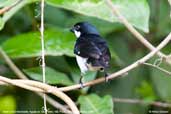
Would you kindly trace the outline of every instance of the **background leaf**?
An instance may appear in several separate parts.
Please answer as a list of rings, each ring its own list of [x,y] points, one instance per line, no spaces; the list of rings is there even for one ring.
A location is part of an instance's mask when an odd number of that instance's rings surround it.
[[[71,0],[73,1],[65,0],[57,0],[59,1],[53,0],[47,0],[47,3],[51,5],[67,9],[84,15],[97,17],[98,18],[106,20],[112,22],[118,22],[117,18],[112,14],[111,10],[106,4],[105,0],[90,0],[86,1],[80,0]],[[113,0],[113,2],[120,11],[128,20],[131,24],[140,29],[144,31],[144,32],[148,32],[149,11],[149,7],[147,1],[145,0]]]
[[[168,101],[171,101],[171,88],[170,90],[171,82],[171,76],[161,71],[154,68],[151,68],[151,70],[152,76],[151,74],[152,82],[154,83],[152,83],[155,88],[157,93],[158,93],[159,97],[164,100],[164,99]],[[160,67],[165,69],[169,71],[170,71],[170,66],[168,64],[164,63],[163,62],[160,66]]]
[[[40,33],[38,32],[31,32],[29,33],[21,34],[14,37],[8,40],[2,44],[2,48],[6,51],[8,55],[15,58],[22,57],[31,57],[40,56],[41,54],[40,35]],[[48,55],[59,56],[63,55],[74,56],[73,52],[73,48],[75,40],[75,38],[69,30],[51,29],[52,30],[49,30],[45,31],[45,54]]]
[[[16,106],[16,102],[14,97],[12,96],[1,96],[0,99],[0,113],[2,114],[6,114],[4,113],[9,114],[15,114]]]
[[[58,84],[69,85],[73,84],[69,78],[63,73],[56,71],[53,69],[49,67],[46,67],[46,83],[51,84]],[[42,72],[41,67],[36,67],[34,68],[24,69],[24,72],[30,77],[35,80],[41,81],[43,80],[42,77]]]
[[[80,105],[80,109],[82,114],[92,114],[90,113],[95,114],[114,114],[113,111],[113,102],[111,97],[110,96],[106,96],[102,98],[101,98],[95,94],[91,94],[91,95],[84,96],[80,96],[78,100],[78,101]]]

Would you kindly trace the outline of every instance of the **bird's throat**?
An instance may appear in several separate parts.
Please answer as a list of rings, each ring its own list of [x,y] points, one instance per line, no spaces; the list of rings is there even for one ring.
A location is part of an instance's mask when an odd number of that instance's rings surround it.
[[[81,34],[82,33],[78,31],[74,31],[76,37],[79,38]]]

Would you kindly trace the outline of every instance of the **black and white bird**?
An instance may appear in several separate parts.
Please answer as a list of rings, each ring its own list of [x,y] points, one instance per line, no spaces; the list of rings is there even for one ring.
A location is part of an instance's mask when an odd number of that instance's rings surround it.
[[[109,62],[111,58],[111,55],[108,46],[106,42],[100,35],[96,28],[94,26],[87,22],[78,22],[80,23],[76,23],[71,29],[71,32],[73,32],[77,38],[74,49],[74,54],[76,55],[76,59],[78,64],[81,71],[81,73],[80,84],[83,85],[82,80],[83,76],[88,70],[93,71],[103,71],[105,74],[105,78],[107,82],[107,78],[108,74],[106,72],[106,68],[110,67],[109,66]]]

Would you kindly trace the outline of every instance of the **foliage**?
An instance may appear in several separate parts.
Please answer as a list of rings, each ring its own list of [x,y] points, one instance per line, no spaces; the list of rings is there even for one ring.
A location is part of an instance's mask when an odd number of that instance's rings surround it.
[[[16,36],[10,39],[2,44],[2,48],[6,51],[8,55],[15,58],[24,57],[31,57],[40,56],[41,54],[40,34],[39,32],[29,32],[31,33],[21,34]],[[52,29],[50,30],[45,31],[45,43],[46,55],[59,56],[64,55],[73,56],[73,55],[74,37],[67,31],[61,30],[59,29],[55,30]],[[55,37],[58,36],[58,38]],[[21,45],[18,45],[19,44]]]
[[[147,54],[147,49],[129,33],[116,16],[112,12],[104,0],[46,0],[45,13],[45,41],[46,67],[46,80],[48,84],[52,84],[56,86],[66,86],[79,83],[80,71],[76,63],[75,56],[73,53],[73,49],[76,38],[69,30],[76,22],[83,21],[88,21],[96,26],[109,45],[112,56],[111,65],[108,71],[110,74],[120,69],[121,69]],[[167,102],[171,102],[171,92],[169,87],[171,86],[171,78],[159,70],[145,66],[140,66],[140,67],[128,73],[128,75],[108,82],[87,88],[66,93],[78,104],[82,114],[87,114],[85,111],[93,112],[93,114],[124,114],[128,113],[147,114],[149,109],[158,108],[154,106],[130,105],[130,104],[113,103],[112,99],[113,97],[124,98],[140,98],[145,101],[153,101],[157,100]],[[42,81],[40,65],[38,59],[41,55],[41,50],[39,26],[40,26],[40,9],[39,0],[22,0],[11,9],[0,16],[0,45],[5,52],[11,57],[13,61],[30,79],[35,80]],[[171,30],[170,6],[167,0],[148,0],[112,0],[114,4],[125,18],[135,27],[140,30],[152,44],[156,45],[160,43],[163,39]],[[28,92],[18,88],[10,88],[0,88],[0,112],[3,110],[36,110],[43,106],[42,100],[35,96],[32,92]],[[14,76],[14,74],[6,64],[4,60],[0,57],[0,75],[7,76]],[[84,82],[86,82],[102,76],[105,74],[98,72],[88,72],[84,77]],[[19,0],[0,0],[0,9],[14,4]],[[171,52],[171,46],[167,45],[162,51],[168,54]],[[171,66],[163,63],[159,66],[166,69],[169,71]],[[154,58],[149,62],[153,63],[157,58]],[[55,109],[52,106],[48,105],[51,109]],[[18,78],[16,75],[14,78]]]
[[[12,96],[8,96],[10,95],[6,96],[2,96],[0,99],[0,110],[1,114],[5,114],[6,113],[10,114],[14,114],[16,109],[16,102],[14,97]]]
[[[100,98],[100,97],[94,94],[90,94],[92,95],[84,96],[80,96],[78,100],[78,101],[81,105],[80,112],[81,110],[82,114],[92,113],[95,114],[113,114],[113,102],[111,97],[109,96],[105,96],[104,98]]]
[[[46,68],[46,83],[51,84],[60,84],[69,85],[73,84],[71,81],[64,73],[58,72],[51,68],[47,67]],[[33,68],[25,69],[24,72],[33,79],[35,80],[42,81],[43,81],[42,78],[42,76],[41,67],[35,67]]]

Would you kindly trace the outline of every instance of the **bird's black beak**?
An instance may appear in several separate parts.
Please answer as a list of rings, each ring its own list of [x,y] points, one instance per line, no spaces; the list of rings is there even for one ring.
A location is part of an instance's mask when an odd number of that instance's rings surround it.
[[[69,30],[74,33],[75,28],[73,27]]]

